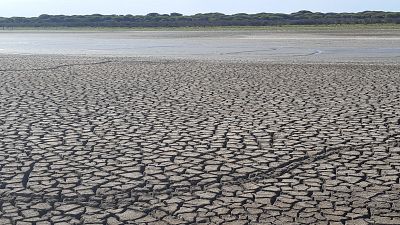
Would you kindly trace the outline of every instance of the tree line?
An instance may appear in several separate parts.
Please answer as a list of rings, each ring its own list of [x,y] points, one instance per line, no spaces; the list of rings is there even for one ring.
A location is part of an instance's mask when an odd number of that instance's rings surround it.
[[[177,13],[166,14],[150,13],[146,15],[103,15],[99,14],[87,15],[74,15],[70,16],[62,15],[50,15],[44,14],[37,17],[9,17],[11,18],[0,17],[0,27],[6,28],[7,27],[185,27],[208,26],[263,26],[296,25],[312,25],[335,24],[366,24],[389,23],[400,24],[400,12],[367,11],[355,13],[322,13],[303,10],[292,14],[274,13],[266,13],[248,14],[242,13],[230,15],[226,15],[221,13],[207,13],[191,15],[190,16]]]

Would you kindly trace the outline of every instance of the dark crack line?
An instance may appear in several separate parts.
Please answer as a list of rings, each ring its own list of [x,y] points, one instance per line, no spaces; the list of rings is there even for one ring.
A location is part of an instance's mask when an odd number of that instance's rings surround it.
[[[316,161],[330,156],[341,151],[358,149],[370,146],[377,146],[385,144],[399,144],[399,140],[397,139],[400,135],[400,134],[394,134],[387,137],[381,142],[361,144],[359,145],[347,146],[333,147],[323,151],[311,156],[305,156],[282,164],[276,167],[268,169],[263,172],[259,172],[254,176],[250,177],[246,179],[238,179],[238,180],[219,183],[220,185],[239,184],[239,185],[245,182],[252,182],[260,180],[267,178],[275,178],[280,176],[304,164],[311,163]],[[146,193],[140,192],[140,193],[130,190],[132,195],[143,195],[151,197],[158,194],[163,194],[166,192],[156,192]],[[25,173],[24,178],[24,187],[27,187],[29,176],[33,169],[35,162],[30,165],[30,169]],[[159,204],[162,203],[162,200],[155,198],[155,200],[158,199],[157,203],[151,207],[146,208],[147,211],[152,212],[155,210],[161,210]],[[90,204],[87,202],[81,202],[77,199],[75,202],[71,198],[70,201],[82,205]],[[191,192],[192,189],[188,190],[180,191],[174,191],[174,194],[185,192]],[[202,189],[206,189],[211,186],[216,184],[209,185],[205,185]],[[44,196],[35,196],[42,200]],[[107,202],[110,204],[117,204],[119,203],[113,202]],[[392,138],[396,138],[395,140],[391,141],[388,140]],[[31,199],[36,199],[34,195]],[[55,198],[59,200],[56,196]]]
[[[84,66],[97,65],[109,63],[114,61],[108,60],[108,61],[104,61],[92,63],[86,63],[68,64],[64,64],[52,67],[39,68],[27,69],[1,69],[0,72],[11,72],[28,71],[42,71],[51,70],[55,70],[66,67],[79,66]]]
[[[36,161],[32,162],[29,166],[29,169],[25,172],[23,177],[22,180],[22,184],[25,189],[26,189],[29,182],[29,179],[32,172],[36,163]]]
[[[278,49],[275,48],[270,48],[272,49],[260,50],[256,50],[240,51],[234,52],[220,53],[220,55],[231,55],[236,54],[247,53],[260,52],[273,51]]]
[[[235,181],[230,181],[223,183],[223,185],[230,184],[240,184],[244,182],[253,181],[258,181],[267,178],[271,178],[278,177],[304,164],[309,163],[328,157],[333,154],[338,153],[344,150],[353,150],[368,147],[378,146],[386,144],[398,144],[399,140],[396,139],[392,141],[387,141],[392,138],[396,138],[400,136],[400,134],[394,134],[387,137],[381,142],[369,143],[356,145],[333,147],[327,149],[319,152],[313,155],[306,155],[302,157],[283,163],[278,166],[265,170],[262,172],[258,171],[252,174],[247,175],[250,177],[243,179],[239,179]]]
[[[313,52],[308,54],[304,54],[292,55],[293,56],[297,57],[308,56],[317,55],[322,53],[322,51],[318,50],[317,50]]]
[[[259,171],[252,173],[248,174],[246,178],[240,178],[232,181],[228,181],[219,183],[215,183],[208,185],[200,186],[201,190],[205,190],[217,184],[220,185],[240,185],[245,182],[253,182],[262,180],[268,178],[273,178],[278,177],[302,165],[309,163],[328,157],[333,154],[338,153],[344,150],[353,150],[363,148],[370,146],[379,146],[385,144],[399,144],[400,140],[387,141],[391,138],[397,138],[400,134],[393,134],[384,139],[382,142],[369,143],[357,145],[344,146],[332,147],[325,150],[319,152],[313,155],[307,155],[281,164],[275,167],[264,170],[260,169]],[[188,189],[182,190],[173,190],[172,192],[175,194],[185,192],[191,192],[199,190],[192,186]],[[164,191],[155,192],[153,191],[151,192],[151,196],[159,195],[164,194],[172,190],[166,190]]]
[[[342,146],[328,148],[317,153],[313,155],[307,155],[281,164],[275,167],[267,169],[259,169],[256,172],[247,174],[247,178],[241,178],[231,181],[216,183],[211,184],[202,186],[200,190],[204,190],[214,185],[222,185],[237,184],[239,185],[245,182],[253,182],[267,178],[271,178],[278,177],[300,166],[329,156],[344,150],[350,150],[362,148],[369,146],[378,146],[383,144],[398,143],[400,142],[398,140],[392,141],[387,141],[392,138],[397,138],[400,134],[396,133],[397,134],[390,135],[380,142],[362,144],[358,145]],[[180,190],[170,190],[172,189],[156,192],[152,191],[148,191],[145,193],[141,192],[137,192],[133,190],[125,190],[130,192],[132,196],[137,196],[144,195],[149,197],[153,197],[159,194],[164,194],[171,191],[176,194],[183,192],[191,192],[199,189],[192,187],[190,189]],[[62,155],[57,152],[49,151],[52,153],[63,159],[68,161],[77,163],[77,162],[71,159],[70,157]],[[104,172],[115,175],[121,179],[121,176],[110,171],[103,170],[101,167],[95,166],[94,167],[96,170]],[[92,133],[103,140],[103,136],[95,132]],[[25,176],[28,174],[25,188],[28,184],[30,172],[25,174]],[[41,149],[48,151],[49,150],[38,147]],[[75,202],[71,198],[69,201]],[[159,204],[163,201],[159,200]],[[84,165],[85,164],[79,163],[78,164]],[[99,196],[96,193],[95,196]]]
[[[346,150],[351,150],[358,149],[370,146],[379,146],[385,144],[393,144],[398,145],[400,142],[397,138],[400,135],[400,134],[394,134],[387,137],[381,142],[361,144],[359,145],[347,146],[333,147],[329,149],[320,152],[314,155],[310,156],[305,156],[282,164],[276,167],[268,169],[263,173],[257,172],[256,176],[245,179],[240,179],[233,181],[223,182],[219,185],[240,185],[246,182],[253,182],[262,180],[267,178],[269,179],[278,177],[292,170],[297,168],[302,165],[314,162],[318,160],[323,159],[341,151]],[[204,190],[216,184],[212,184],[210,185],[206,185],[201,189]],[[277,199],[278,194],[271,199],[271,203]],[[181,193],[184,191],[175,191],[174,194]],[[396,138],[396,139],[392,141],[387,141],[391,138]],[[192,193],[192,189],[185,191]],[[152,193],[155,194],[164,194],[161,192],[159,193]],[[154,208],[158,209],[157,207]]]

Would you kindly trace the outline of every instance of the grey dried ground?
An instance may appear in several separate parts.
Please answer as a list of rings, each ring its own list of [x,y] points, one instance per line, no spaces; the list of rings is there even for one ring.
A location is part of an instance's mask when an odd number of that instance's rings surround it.
[[[58,224],[246,224],[329,224],[333,225],[400,224],[400,65],[360,64],[309,64],[249,63],[154,60],[150,61],[127,58],[104,58],[25,56],[1,56],[0,64],[0,224]]]

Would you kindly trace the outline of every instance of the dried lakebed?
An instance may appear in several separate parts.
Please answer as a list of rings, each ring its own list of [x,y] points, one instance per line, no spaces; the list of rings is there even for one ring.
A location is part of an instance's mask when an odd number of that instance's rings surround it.
[[[150,61],[127,58],[112,58],[24,56],[0,56],[0,224],[195,224],[400,224],[400,66],[372,64],[317,64],[241,63],[162,60]]]

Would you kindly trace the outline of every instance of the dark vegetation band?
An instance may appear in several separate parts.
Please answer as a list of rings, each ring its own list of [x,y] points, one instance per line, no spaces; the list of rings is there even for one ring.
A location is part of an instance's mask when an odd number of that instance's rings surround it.
[[[0,27],[7,27],[101,27],[174,27],[207,26],[268,26],[291,25],[312,25],[335,24],[355,24],[400,23],[400,12],[369,11],[354,13],[326,13],[312,12],[303,10],[298,12],[289,14],[275,13],[267,13],[247,14],[243,13],[230,15],[226,15],[221,13],[213,13],[197,14],[188,16],[177,13],[166,14],[150,13],[146,15],[103,15],[99,14],[87,15],[74,15],[70,16],[60,15],[41,15],[37,17],[14,17],[8,18],[0,17]]]

